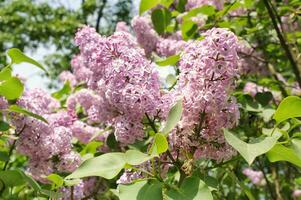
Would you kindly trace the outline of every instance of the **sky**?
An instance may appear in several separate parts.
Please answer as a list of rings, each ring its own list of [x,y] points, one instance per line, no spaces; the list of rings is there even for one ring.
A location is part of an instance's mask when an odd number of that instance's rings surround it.
[[[22,64],[15,65],[13,66],[14,70],[13,69],[15,75],[17,75],[26,80],[25,84],[26,88],[30,89],[39,88],[46,90],[50,90],[46,87],[50,81],[47,77],[43,76],[42,77],[43,71],[36,67],[30,64],[24,63],[20,63]],[[50,4],[55,7],[61,6],[62,5],[68,8],[73,9],[78,9],[80,8],[81,0],[51,0],[53,1],[45,0],[38,0],[38,2],[51,2]],[[43,47],[41,47],[36,50],[38,51],[30,52],[25,52],[26,55],[38,61],[42,61],[44,56],[48,54],[53,53],[55,52],[55,48],[51,47],[46,49]],[[134,2],[134,12],[135,14],[138,10],[139,0],[133,0]],[[111,3],[113,3],[117,0],[111,0]],[[44,66],[47,70],[47,66],[44,65]]]

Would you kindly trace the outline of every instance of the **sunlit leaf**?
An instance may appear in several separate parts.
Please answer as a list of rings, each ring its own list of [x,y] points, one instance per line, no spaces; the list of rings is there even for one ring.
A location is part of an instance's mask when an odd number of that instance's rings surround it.
[[[56,174],[51,174],[47,176],[47,179],[54,183],[57,187],[56,188],[63,186],[64,182],[64,179],[60,176]]]
[[[139,13],[140,15],[147,11],[148,10],[154,7],[160,3],[160,0],[141,0],[140,4]]]
[[[100,156],[89,159],[83,162],[73,173],[66,177],[66,179],[83,178],[83,177],[98,176],[108,179],[111,179],[118,175],[121,170],[122,170],[126,163],[124,156],[124,153],[107,153]]]
[[[250,166],[255,159],[255,158],[267,152],[274,147],[277,141],[280,136],[277,134],[272,135],[274,136],[264,138],[261,142],[256,143],[252,144],[247,143],[241,140],[235,136],[230,132],[228,130],[224,129],[224,133],[226,141],[235,149],[240,153],[243,158],[247,161]]]
[[[0,83],[0,96],[4,96],[5,98],[9,100],[13,100],[18,98],[22,95],[24,88],[23,84],[18,78],[14,77],[11,78],[6,80]]]
[[[290,96],[288,97],[287,97],[283,100],[282,100],[277,109],[275,113],[273,118],[275,119],[278,124],[290,118],[299,117],[301,117],[301,98],[300,98],[296,96]]]
[[[301,168],[301,161],[297,154],[296,154],[294,150],[288,147],[282,146],[284,145],[277,144],[266,154],[270,162],[285,161],[289,162]]]
[[[162,133],[157,133],[154,137],[152,146],[151,146],[150,150],[150,154],[153,155],[158,155],[167,151],[168,149],[168,142],[165,135],[161,134]]]
[[[151,156],[147,154],[141,152],[137,150],[129,150],[127,151],[126,151],[125,155],[126,163],[132,165],[138,165],[143,163],[149,160],[155,156]]]
[[[180,59],[180,55],[172,55],[172,56],[165,58],[167,59],[156,61],[156,64],[160,66],[175,66]]]
[[[33,59],[29,57],[22,53],[19,49],[15,48],[12,48],[7,51],[8,56],[11,58],[12,62],[13,63],[18,64],[24,62],[26,62],[34,65],[41,69],[47,73],[47,72],[43,66],[39,63]]]
[[[164,134],[168,134],[172,129],[176,127],[177,124],[180,120],[182,115],[183,109],[182,104],[182,100],[179,100],[171,109],[169,112],[167,120],[165,126],[161,132]]]
[[[131,200],[129,199],[136,200],[163,200],[162,189],[162,183],[155,181],[150,182],[146,181],[141,181],[128,185],[120,185],[118,186],[119,198],[121,200]]]

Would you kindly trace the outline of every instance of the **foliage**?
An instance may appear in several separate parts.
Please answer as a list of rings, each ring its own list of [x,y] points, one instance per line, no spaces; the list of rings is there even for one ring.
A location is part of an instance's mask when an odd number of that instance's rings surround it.
[[[119,199],[154,200],[245,199],[297,199],[301,197],[301,120],[301,99],[300,56],[301,44],[300,1],[273,1],[267,0],[213,1],[167,0],[147,1],[141,0],[140,15],[132,20],[132,30],[123,23],[111,37],[99,36],[96,29],[84,26],[76,33],[75,42],[81,52],[72,60],[72,71],[62,73],[65,85],[52,95],[36,90],[30,91],[25,88],[22,80],[12,74],[12,65],[24,62],[30,63],[45,71],[44,66],[14,48],[8,50],[7,55],[12,61],[0,71],[0,157],[2,169],[0,173],[0,199]],[[79,23],[87,22],[88,16],[98,10],[98,22],[105,11],[106,0],[98,4],[94,1],[84,1],[80,13],[62,8],[54,10],[48,5],[16,0],[14,5],[0,0],[5,9],[0,9],[5,19],[16,20],[11,27],[4,27],[4,35],[12,29],[17,31],[16,35],[8,34],[6,43],[0,43],[5,50],[11,43],[22,49],[30,48],[47,39],[61,50],[67,48],[69,57],[76,51],[69,41]],[[16,10],[27,13],[44,12],[45,22],[30,26],[31,22],[19,23],[23,18]],[[127,22],[129,13],[123,9],[117,15]],[[167,81],[162,80],[159,76],[163,69],[168,69]],[[38,34],[41,27],[57,36]],[[70,22],[70,26],[64,25],[64,20],[58,20],[57,15]],[[29,40],[16,45],[21,36]],[[53,20],[57,20],[58,27],[51,28]],[[127,1],[120,1],[124,7]]]
[[[66,8],[63,3],[59,1],[55,2],[24,0],[0,1],[0,14],[1,18],[0,23],[0,69],[6,61],[5,51],[10,48],[15,47],[23,51],[35,52],[44,48],[49,49],[54,49],[54,53],[46,55],[43,59],[47,66],[50,78],[55,79],[62,70],[70,69],[70,60],[77,51],[73,43],[73,38],[77,28],[84,24],[88,24],[92,26],[99,26],[99,31],[103,34],[111,34],[115,28],[117,22],[121,20],[129,23],[131,15],[130,11],[132,6],[130,0],[120,0],[113,5],[105,0],[98,1],[94,0],[82,0],[78,9]],[[95,15],[99,16],[99,21],[95,20]]]

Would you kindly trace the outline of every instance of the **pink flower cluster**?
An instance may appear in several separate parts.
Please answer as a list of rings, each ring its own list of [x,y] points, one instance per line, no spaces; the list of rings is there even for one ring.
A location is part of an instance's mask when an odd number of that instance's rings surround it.
[[[45,182],[45,176],[46,176],[57,171],[62,172],[71,172],[81,163],[80,155],[73,151],[71,142],[72,138],[72,132],[70,127],[76,119],[73,117],[72,113],[63,110],[55,112],[60,106],[59,102],[54,99],[45,92],[37,89],[30,91],[26,91],[24,95],[17,102],[19,105],[32,112],[42,116],[49,122],[46,123],[31,117],[24,117],[17,114],[12,114],[13,122],[17,129],[20,135],[17,141],[17,151],[29,157],[29,171],[35,179]]]
[[[167,57],[179,53],[184,47],[186,43],[186,42],[182,40],[181,34],[178,32],[165,38],[159,36],[153,28],[151,24],[151,20],[146,17],[142,16],[137,16],[132,20],[132,24],[133,30],[137,38],[137,41],[139,44],[144,50],[147,57],[151,57],[150,56],[152,52],[156,52],[159,56],[163,56]]]
[[[73,191],[73,195],[72,195],[74,200],[78,200],[91,198],[91,196],[94,196],[102,192],[104,192],[105,188],[105,186],[101,184],[101,180],[98,179],[100,178],[92,177],[91,178],[85,179],[80,181],[80,183],[74,186]],[[62,200],[69,200],[71,196],[71,187],[63,187],[65,188],[61,188],[60,191],[63,195]]]
[[[224,0],[188,0],[185,6],[186,10],[190,10],[197,7],[200,7],[204,5],[208,5],[215,6],[217,10],[222,10],[224,5]]]
[[[80,104],[86,112],[90,122],[99,123],[105,123],[114,127],[116,139],[124,144],[134,143],[136,139],[141,139],[144,137],[143,126],[141,121],[145,114],[152,116],[156,114],[156,107],[160,98],[160,84],[158,74],[154,69],[149,60],[147,60],[143,51],[138,45],[135,40],[129,33],[123,32],[117,32],[107,38],[98,35],[93,28],[83,27],[76,35],[75,41],[82,53],[79,56],[81,63],[75,65],[83,64],[81,68],[86,67],[90,73],[86,80],[89,89],[79,91],[70,97],[67,101],[67,107],[74,110],[76,104]]]
[[[297,198],[301,197],[301,189],[296,189],[295,191],[294,189],[292,196],[296,198]]]
[[[263,173],[260,171],[256,171],[250,168],[246,168],[243,170],[243,174],[247,176],[251,181],[254,184],[258,186],[262,186],[266,184],[266,182],[265,182]]]
[[[236,124],[239,117],[239,111],[235,99],[229,97],[230,93],[233,88],[234,79],[238,76],[239,71],[237,65],[238,57],[236,52],[238,43],[237,38],[233,33],[225,29],[218,28],[214,28],[204,33],[205,39],[201,41],[196,41],[192,42],[186,47],[181,55],[181,60],[179,66],[180,71],[179,84],[177,91],[179,95],[183,96],[183,103],[184,111],[178,128],[173,134],[171,138],[175,146],[174,149],[180,149],[190,152],[194,152],[195,158],[204,157],[214,159],[219,161],[230,158],[235,152],[225,141],[222,130],[224,128],[231,128]]]

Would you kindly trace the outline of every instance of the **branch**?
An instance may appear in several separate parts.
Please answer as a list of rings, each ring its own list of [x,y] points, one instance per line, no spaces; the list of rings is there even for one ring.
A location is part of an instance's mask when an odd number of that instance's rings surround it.
[[[103,10],[107,2],[107,0],[103,0],[102,5],[100,6],[98,14],[96,23],[95,28],[98,33],[99,31],[100,21],[103,15]]]
[[[5,171],[8,166],[10,159],[10,158],[15,147],[16,143],[17,140],[14,140],[10,148],[8,155],[8,160],[6,161],[2,170]],[[24,130],[26,125],[24,125],[20,131],[21,132],[14,134],[17,136],[19,136]]]
[[[301,86],[301,79],[299,70],[296,62],[295,61],[291,52],[288,45],[287,44],[278,26],[276,19],[277,18],[274,13],[272,8],[271,7],[269,0],[263,0],[263,1],[271,19],[275,30],[276,30],[277,34],[278,37],[281,45],[284,50],[286,55],[290,62],[292,67],[292,69],[296,77],[296,79],[299,85],[300,88]]]

